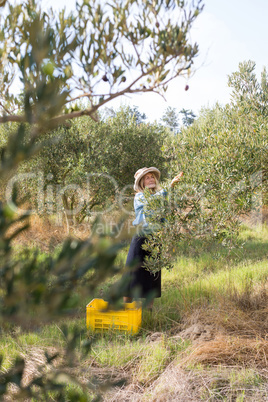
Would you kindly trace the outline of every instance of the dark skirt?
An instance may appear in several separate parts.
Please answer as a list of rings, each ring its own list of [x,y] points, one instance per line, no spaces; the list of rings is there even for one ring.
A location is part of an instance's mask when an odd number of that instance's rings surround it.
[[[130,267],[130,271],[126,273],[126,280],[128,284],[125,296],[130,297],[138,297],[142,298],[155,297],[161,297],[161,270],[154,274],[150,272],[143,266],[144,264],[145,256],[149,255],[148,251],[143,250],[142,246],[146,239],[146,237],[134,236],[131,242],[127,258],[126,265]]]

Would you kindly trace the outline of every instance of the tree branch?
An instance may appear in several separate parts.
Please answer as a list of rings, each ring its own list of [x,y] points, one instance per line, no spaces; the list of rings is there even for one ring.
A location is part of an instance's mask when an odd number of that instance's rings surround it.
[[[18,123],[26,122],[26,118],[25,116],[15,115],[3,115],[5,116],[0,116],[0,123],[13,122],[20,122]]]
[[[2,102],[0,102],[0,107],[2,107],[7,114],[11,115],[11,112],[4,106]]]

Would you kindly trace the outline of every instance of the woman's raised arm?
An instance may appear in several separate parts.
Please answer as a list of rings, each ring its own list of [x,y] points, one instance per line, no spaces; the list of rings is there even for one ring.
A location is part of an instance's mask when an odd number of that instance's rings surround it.
[[[175,187],[173,186],[178,183],[181,179],[183,175],[183,172],[180,172],[179,174],[175,176],[171,182],[171,187]]]

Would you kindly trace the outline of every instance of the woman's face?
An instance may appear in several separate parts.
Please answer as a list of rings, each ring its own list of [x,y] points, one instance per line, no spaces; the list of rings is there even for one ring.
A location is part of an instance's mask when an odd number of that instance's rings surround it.
[[[144,177],[144,187],[146,187],[150,189],[154,189],[156,187],[156,183],[154,175],[151,173],[147,173]]]

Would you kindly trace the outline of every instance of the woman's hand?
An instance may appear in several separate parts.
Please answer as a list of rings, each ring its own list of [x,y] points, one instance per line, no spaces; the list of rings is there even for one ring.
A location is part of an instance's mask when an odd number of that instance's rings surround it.
[[[175,176],[171,182],[171,187],[175,187],[173,186],[180,181],[183,175],[183,172],[181,172],[176,176]]]

